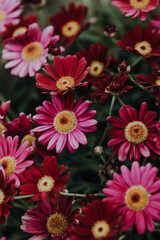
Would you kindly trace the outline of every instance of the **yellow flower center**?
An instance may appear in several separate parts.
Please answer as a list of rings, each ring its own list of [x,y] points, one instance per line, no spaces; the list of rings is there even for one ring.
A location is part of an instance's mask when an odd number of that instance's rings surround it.
[[[42,44],[39,42],[34,42],[30,43],[23,48],[22,53],[22,58],[26,61],[32,61],[40,57],[41,55],[42,57],[43,51],[44,49]]]
[[[32,144],[36,139],[36,137],[32,136],[29,134],[27,135],[25,135],[21,141],[21,145],[22,144],[26,141],[30,142],[29,143],[27,147],[33,146],[32,145]]]
[[[160,86],[160,78],[158,78],[155,82],[156,85],[159,86]]]
[[[142,55],[144,56],[148,54],[152,51],[152,48],[149,42],[145,41],[140,42],[136,43],[136,44],[134,48],[136,50]]]
[[[143,210],[148,203],[149,201],[149,195],[145,188],[140,185],[136,186],[133,186],[126,191],[125,198],[125,202],[127,206],[131,209],[135,211],[138,211]]]
[[[137,144],[141,143],[145,141],[148,135],[148,131],[147,127],[141,122],[139,121],[135,121],[128,123],[128,124],[125,129],[124,132],[125,136],[128,141],[132,143]]]
[[[0,137],[2,133],[6,128],[1,122],[0,125]]]
[[[66,37],[72,37],[78,34],[79,30],[80,30],[80,26],[78,22],[76,21],[71,21],[67,22],[67,23],[63,25],[62,30],[62,34]]]
[[[101,221],[96,221],[92,227],[91,230],[93,235],[95,239],[101,239],[107,237],[107,236],[110,231],[110,227],[108,223],[104,220],[99,220]]]
[[[23,34],[27,32],[27,28],[25,27],[20,27],[16,29],[15,30],[12,35],[13,37],[17,37],[19,34]]]
[[[48,218],[47,223],[47,229],[50,234],[58,235],[62,235],[67,229],[68,227],[68,221],[66,217],[60,213],[56,213],[52,215]]]
[[[0,159],[0,164],[3,168],[5,172],[7,178],[8,177],[14,172],[14,171],[16,167],[16,161],[13,157],[7,156]]]
[[[74,79],[73,78],[69,76],[64,76],[66,77],[61,77],[56,83],[57,88],[60,90],[67,90],[68,88],[72,88],[74,85]]]
[[[3,203],[5,196],[4,192],[0,189],[0,205]]]
[[[60,112],[59,112],[54,119],[54,125],[56,130],[62,133],[68,133],[72,131],[76,126],[77,122],[77,120],[74,114],[74,112],[65,110]]]
[[[39,192],[49,192],[53,189],[54,185],[54,181],[55,182],[53,178],[50,176],[44,176],[38,181],[37,185]]]
[[[130,0],[130,3],[132,7],[138,10],[145,9],[143,8],[147,7],[150,2],[150,0]]]
[[[103,70],[104,66],[105,65],[101,62],[97,61],[92,61],[90,65],[90,67],[89,74],[95,77],[101,74]]]
[[[6,17],[7,13],[4,11],[0,11],[0,22],[4,21]]]

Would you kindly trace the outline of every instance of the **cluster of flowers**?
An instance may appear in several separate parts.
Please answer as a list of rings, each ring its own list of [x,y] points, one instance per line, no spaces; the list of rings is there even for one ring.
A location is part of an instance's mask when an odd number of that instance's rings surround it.
[[[28,76],[35,77],[37,87],[50,94],[52,101],[44,101],[42,106],[36,108],[37,114],[33,116],[20,113],[19,117],[9,122],[7,117],[10,101],[0,104],[0,223],[4,225],[18,193],[22,196],[28,196],[28,202],[36,201],[36,205],[23,216],[21,228],[24,232],[35,235],[29,239],[42,240],[46,238],[57,240],[65,239],[70,240],[118,240],[121,233],[127,231],[135,224],[138,234],[144,234],[146,228],[151,232],[155,230],[154,220],[160,222],[160,179],[157,175],[159,169],[148,163],[145,167],[139,164],[142,157],[154,159],[159,159],[160,153],[160,122],[156,121],[157,116],[156,112],[148,110],[148,104],[143,102],[138,113],[136,109],[128,105],[123,105],[119,111],[119,118],[110,115],[106,121],[113,126],[107,134],[109,138],[108,147],[113,147],[113,153],[118,156],[119,161],[123,162],[128,158],[133,162],[130,171],[125,165],[121,165],[121,175],[115,172],[112,180],[108,180],[103,192],[106,197],[102,200],[92,196],[88,195],[82,204],[83,208],[81,213],[80,208],[72,210],[75,196],[68,199],[66,185],[69,181],[67,167],[63,165],[59,166],[57,159],[57,154],[61,153],[67,145],[68,150],[72,153],[79,148],[79,144],[86,145],[87,139],[84,132],[96,132],[97,121],[93,118],[97,111],[88,109],[93,102],[88,100],[83,101],[83,96],[75,104],[75,95],[74,90],[79,87],[86,89],[94,89],[90,96],[101,104],[112,95],[112,105],[119,95],[134,87],[125,84],[129,77],[130,67],[125,60],[118,65],[119,74],[113,74],[108,70],[119,63],[112,53],[108,55],[108,47],[97,43],[91,45],[88,51],[84,49],[75,55],[59,56],[78,36],[81,32],[90,26],[92,22],[84,23],[87,13],[87,7],[81,4],[75,5],[72,1],[66,9],[63,5],[60,11],[50,18],[51,25],[46,27],[41,33],[36,16],[31,15],[28,17],[20,16],[23,10],[22,0],[0,0],[0,35],[3,39],[2,59],[8,61],[5,65],[6,69],[11,68],[11,74],[22,78]],[[155,92],[157,97],[157,105],[160,104],[160,69],[158,65],[158,57],[160,57],[160,16],[156,15],[149,25],[142,29],[141,25],[136,25],[134,31],[129,30],[127,35],[122,36],[122,40],[117,40],[116,44],[127,51],[132,52],[144,59],[153,69],[153,74],[147,76],[137,75],[136,84],[145,84]],[[112,0],[112,4],[119,7],[125,15],[135,17],[139,16],[143,22],[146,18],[148,12],[157,8],[160,0]],[[105,28],[105,35],[114,37],[117,30],[110,26]],[[37,5],[44,5],[45,1],[25,1]],[[42,159],[43,164],[35,164],[37,156]],[[53,60],[54,66],[46,62],[48,58]],[[43,65],[45,73],[37,73]],[[5,236],[1,240],[6,240]]]

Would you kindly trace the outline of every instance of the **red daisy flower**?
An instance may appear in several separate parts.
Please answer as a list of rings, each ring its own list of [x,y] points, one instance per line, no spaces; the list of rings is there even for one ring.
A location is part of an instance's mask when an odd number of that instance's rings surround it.
[[[104,240],[116,240],[120,239],[116,236],[122,231],[121,223],[123,219],[123,215],[119,213],[119,209],[112,202],[108,201],[107,201],[96,200],[87,207],[83,208],[83,212],[82,210],[83,215],[75,215],[76,220],[78,220],[78,224],[70,229],[71,234],[73,234],[73,235],[72,239],[77,240],[95,240],[99,239]]]
[[[6,128],[7,122],[6,123],[6,118],[8,110],[10,103],[10,101],[8,101],[4,103],[3,104],[0,100],[0,137],[2,133],[2,131],[3,133]]]
[[[104,194],[107,196],[106,201],[110,200],[114,202],[118,206],[121,213],[124,214],[125,218],[122,224],[127,232],[131,228],[134,223],[139,234],[145,234],[145,227],[152,233],[155,229],[153,220],[160,221],[160,207],[159,203],[160,199],[160,178],[157,178],[158,168],[154,167],[149,163],[145,166],[140,167],[139,162],[133,162],[132,166],[130,171],[125,165],[121,166],[121,177],[118,173],[114,173],[113,180],[108,180],[106,184],[108,188],[103,189]]]
[[[156,128],[157,121],[154,120],[157,116],[157,113],[152,111],[148,111],[148,104],[144,102],[140,106],[139,116],[136,109],[128,105],[123,106],[119,111],[119,115],[121,119],[114,117],[108,117],[107,120],[113,126],[108,134],[112,139],[108,142],[108,146],[114,148],[114,154],[118,154],[119,161],[125,161],[128,156],[131,161],[134,155],[134,161],[140,161],[141,156],[155,158],[157,157],[156,154],[160,155],[160,150],[157,149],[156,145],[153,141],[154,138],[158,136],[158,132]]]
[[[156,14],[154,16],[155,20],[151,20],[150,23],[151,25],[158,28],[159,30],[159,34],[160,32],[160,15]]]
[[[126,93],[128,88],[129,89],[133,88],[133,86],[126,86],[124,85],[129,76],[125,75],[121,75],[117,76],[115,74],[112,80],[112,76],[108,73],[104,73],[100,75],[98,81],[97,81],[92,84],[97,88],[99,88],[95,92],[90,94],[93,99],[99,99],[98,103],[103,103],[108,97],[112,95],[117,96],[121,94],[122,93]]]
[[[135,54],[140,55],[148,60],[150,64],[155,65],[156,65],[155,61],[150,57],[159,57],[160,55],[160,35],[158,32],[158,28],[157,30],[153,30],[151,25],[147,26],[142,30],[140,25],[136,25],[133,33],[131,30],[129,30],[127,35],[123,35],[122,37],[123,41],[121,41],[117,40],[116,42],[120,47],[124,48],[128,51],[134,52]]]
[[[64,46],[66,46],[70,44],[75,40],[82,30],[83,30],[90,24],[84,23],[83,23],[86,17],[88,12],[88,8],[82,4],[80,4],[76,6],[74,2],[71,2],[69,5],[68,9],[64,8],[66,7],[62,5],[61,7],[61,11],[57,12],[54,16],[50,17],[50,22],[55,28],[55,34],[57,34],[59,35],[61,40],[64,41]]]
[[[79,209],[77,209],[72,212],[72,204],[73,206],[74,197],[73,196],[70,200],[65,196],[60,195],[59,198],[58,203],[56,204],[51,203],[47,200],[37,204],[33,209],[28,210],[26,214],[22,217],[22,221],[23,225],[21,227],[22,230],[27,233],[34,234],[34,235],[31,239],[36,239],[41,240],[46,239],[47,235],[50,240],[68,240],[70,239],[70,235],[68,231],[68,230],[75,222],[74,214],[79,213]]]
[[[13,199],[14,199],[13,195],[15,194],[16,189],[14,184],[15,182],[15,180],[13,179],[9,181],[6,180],[5,173],[2,167],[0,167],[0,223],[3,224],[5,223],[6,219],[6,217],[10,215],[10,208],[12,208],[15,206],[12,203]]]
[[[154,137],[154,141],[156,142],[156,146],[159,150],[160,148],[160,121],[159,121],[156,126],[157,130],[158,130],[159,136],[158,135],[155,139]]]
[[[2,33],[0,35],[4,37],[5,39],[5,43],[11,39],[12,39],[18,36],[18,35],[26,33],[28,30],[28,26],[33,23],[37,22],[37,17],[33,15],[29,15],[29,16],[25,18],[24,16],[21,16],[19,24],[15,25],[14,25],[11,23],[10,23],[4,27],[6,27],[6,30]]]
[[[52,156],[53,157],[47,157],[45,158],[43,163],[43,167],[39,164],[36,165],[36,167],[32,166],[29,170],[24,171],[23,175],[25,179],[25,180],[24,184],[20,187],[21,193],[20,191],[20,195],[25,195],[34,194],[32,198],[28,202],[34,201],[38,201],[42,199],[44,199],[43,200],[49,196],[50,200],[54,203],[57,199],[57,195],[59,194],[59,191],[64,189],[66,184],[67,184],[69,179],[68,178],[69,173],[64,174],[66,175],[61,176],[59,175],[62,175],[64,170],[68,168],[63,165],[59,168],[56,157]]]
[[[160,87],[152,87],[151,90],[151,94],[155,99],[156,97],[156,100],[155,105],[159,107],[160,105]]]
[[[146,13],[151,11],[152,10],[156,9],[159,3],[159,0],[112,0],[112,5],[114,5],[120,8],[121,11],[128,17],[128,16],[132,16],[133,19],[139,15],[140,15],[140,20],[144,21],[146,19],[147,15]]]
[[[114,54],[112,54],[108,57],[107,58],[108,53],[108,49],[107,46],[103,46],[99,43],[94,43],[96,44],[91,45],[88,51],[84,49],[83,49],[81,53],[77,53],[78,58],[82,58],[83,57],[87,60],[87,64],[90,68],[87,78],[89,79],[87,79],[90,84],[96,81],[97,79],[104,70],[108,67],[115,64],[117,60],[111,56]]]
[[[43,89],[51,91],[50,94],[53,95],[61,93],[65,93],[69,90],[74,88],[78,86],[83,86],[87,84],[87,82],[80,83],[85,78],[88,73],[89,69],[89,67],[85,68],[87,63],[84,58],[81,58],[78,62],[77,56],[71,56],[69,55],[65,57],[54,57],[54,68],[53,66],[49,64],[45,64],[46,69],[42,69],[49,75],[49,77],[44,74],[38,73],[36,75],[36,79],[37,81],[36,86]]]
[[[160,87],[160,70],[155,70],[152,72],[154,73],[147,76],[141,75],[137,75],[137,78],[139,79],[135,80],[139,83],[148,85],[149,86],[143,88],[159,87]]]

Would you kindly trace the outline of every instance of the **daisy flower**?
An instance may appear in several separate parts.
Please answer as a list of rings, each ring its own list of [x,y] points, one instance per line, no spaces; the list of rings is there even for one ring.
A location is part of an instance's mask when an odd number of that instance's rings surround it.
[[[20,187],[21,193],[20,191],[20,195],[28,195],[33,194],[33,196],[30,201],[40,201],[42,198],[43,200],[49,196],[49,197],[52,202],[56,202],[57,196],[59,194],[60,190],[63,190],[68,182],[69,181],[68,176],[69,173],[63,174],[63,171],[67,169],[68,168],[63,165],[59,167],[56,157],[52,156],[53,157],[47,157],[45,158],[43,163],[43,167],[39,164],[37,164],[35,168],[35,166],[30,167],[30,170],[28,170],[24,171],[23,175],[25,179],[24,184]]]
[[[149,85],[143,88],[147,89],[146,88],[156,87],[160,87],[160,71],[158,70],[154,70],[152,74],[146,76],[142,75],[137,75],[137,78],[139,78],[135,81],[139,83]]]
[[[151,91],[151,94],[155,99],[156,100],[155,105],[159,107],[160,105],[160,87],[156,86],[157,87],[152,87],[150,93]]]
[[[86,17],[88,12],[88,8],[82,4],[80,4],[76,6],[74,2],[71,2],[68,7],[68,9],[63,6],[62,4],[61,9],[61,11],[57,12],[54,16],[50,17],[50,22],[55,28],[55,33],[59,35],[62,42],[63,40],[64,42],[64,44],[62,45],[66,46],[72,43],[77,37],[80,33],[80,32],[86,28],[88,24],[85,24],[83,23]]]
[[[87,79],[90,84],[96,81],[97,81],[97,79],[104,70],[111,65],[113,65],[116,63],[116,59],[111,56],[114,54],[112,54],[107,57],[108,53],[108,48],[107,46],[103,46],[99,43],[96,43],[91,45],[88,51],[85,49],[82,50],[81,53],[77,53],[77,55],[79,59],[83,57],[85,58],[87,62],[87,66],[91,67],[90,68],[87,78]]]
[[[138,162],[133,162],[132,166],[130,171],[125,165],[121,166],[121,177],[118,173],[114,173],[113,180],[108,180],[106,184],[108,187],[102,190],[107,197],[106,201],[110,200],[114,202],[119,208],[121,213],[123,213],[125,217],[123,224],[127,232],[131,227],[135,224],[138,234],[144,234],[146,227],[149,231],[154,232],[155,228],[153,220],[160,221],[160,207],[159,203],[160,199],[160,178],[157,177],[158,169],[154,167],[149,163],[145,166],[140,167]]]
[[[90,106],[92,102],[87,100],[82,103],[83,96],[75,105],[74,102],[74,92],[70,92],[66,94],[61,96],[52,96],[52,103],[47,101],[43,101],[43,107],[38,107],[36,110],[38,114],[33,116],[33,120],[42,126],[39,126],[32,131],[40,133],[38,139],[42,145],[47,145],[47,150],[51,150],[56,147],[56,152],[59,153],[63,150],[66,144],[67,144],[69,150],[73,153],[75,149],[79,148],[79,143],[85,145],[87,144],[87,138],[83,132],[92,132],[96,130],[96,126],[97,122],[96,120],[91,118],[96,114],[96,110],[87,110],[89,106]]]
[[[6,219],[6,217],[10,215],[10,209],[14,207],[14,204],[13,206],[12,202],[14,198],[13,196],[15,193],[16,189],[14,184],[15,182],[15,180],[13,179],[9,181],[7,181],[5,174],[5,173],[2,167],[0,165],[0,223],[3,224],[5,223]]]
[[[53,66],[49,64],[45,64],[46,69],[42,69],[50,76],[46,76],[45,74],[37,73],[36,75],[36,79],[37,81],[36,86],[43,89],[51,91],[50,94],[52,95],[62,93],[74,88],[78,86],[83,86],[87,84],[87,82],[80,83],[85,78],[88,73],[89,69],[89,67],[85,68],[87,63],[85,59],[81,58],[78,62],[77,57],[76,55],[72,56],[68,55],[65,57],[54,57],[54,68]]]
[[[10,23],[6,25],[6,30],[0,35],[3,36],[5,38],[5,42],[9,41],[9,40],[14,38],[21,34],[23,34],[27,32],[28,30],[29,25],[33,23],[37,22],[37,17],[33,15],[29,15],[28,17],[21,16],[20,18],[20,22],[16,25],[14,25],[11,23]]]
[[[7,121],[6,123],[6,118],[8,110],[10,103],[10,101],[4,102],[3,104],[0,100],[0,137],[1,135],[4,131],[6,129]]]
[[[14,25],[18,24],[20,20],[18,18],[22,12],[23,10],[23,6],[21,4],[22,0],[0,0],[0,34],[6,30],[6,26],[5,25],[12,23]]]
[[[5,138],[5,137],[3,134],[2,137],[0,139],[0,167],[1,165],[4,169],[6,176],[9,180],[15,179],[15,186],[18,188],[20,185],[20,176],[25,169],[33,164],[33,161],[25,159],[32,153],[33,149],[34,148],[30,147],[28,149],[28,143],[27,141],[23,143],[19,148],[18,146],[18,142],[19,138],[20,137],[16,136],[13,138],[9,136],[10,137]]]
[[[119,46],[123,48],[136,54],[137,55],[139,55],[148,60],[150,64],[151,64],[154,66],[156,64],[154,59],[151,57],[160,57],[160,34],[158,33],[158,29],[154,31],[151,25],[147,26],[143,29],[142,30],[140,25],[136,25],[133,33],[131,30],[129,30],[127,35],[123,35],[122,37],[122,41],[117,40],[116,43]]]
[[[150,21],[150,24],[155,27],[159,29],[159,34],[160,32],[160,15],[156,14],[154,16],[155,19]]]
[[[128,17],[132,16],[132,18],[136,18],[139,14],[140,17],[140,20],[143,21],[147,18],[147,13],[151,11],[152,10],[156,9],[159,3],[159,0],[112,0],[112,5],[119,7],[123,14]]]
[[[107,120],[113,126],[107,135],[112,139],[108,142],[108,146],[114,148],[114,154],[118,154],[119,161],[125,161],[128,156],[131,162],[132,158],[136,161],[140,161],[141,156],[155,158],[160,154],[160,150],[156,149],[156,145],[153,141],[153,137],[154,138],[158,136],[158,132],[156,128],[157,121],[155,121],[156,117],[157,117],[157,113],[152,111],[148,111],[148,105],[146,102],[142,102],[140,109],[139,114],[138,114],[136,109],[128,105],[125,105],[120,108],[119,113],[120,119],[116,117],[108,117]]]
[[[119,213],[119,210],[117,206],[111,202],[107,201],[96,200],[92,203],[88,205],[90,206],[83,208],[82,213],[84,215],[75,215],[75,219],[77,220],[78,224],[70,229],[71,234],[73,234],[73,235],[72,239],[77,240],[95,240],[99,239],[108,240],[116,240],[120,239],[117,236],[122,230],[121,224],[123,219],[123,215]]]
[[[159,135],[155,138],[154,139],[155,143],[156,141],[156,146],[159,150],[160,148],[160,120],[156,125],[156,127],[158,131]]]
[[[7,240],[7,238],[6,237],[2,237],[0,240]]]
[[[60,195],[59,197],[58,204],[55,204],[51,203],[47,200],[37,204],[33,209],[28,210],[26,214],[22,217],[22,223],[21,228],[24,232],[32,234],[34,234],[35,235],[29,239],[37,239],[42,240],[46,238],[48,236],[49,239],[54,240],[65,240],[69,239],[70,235],[68,231],[68,229],[73,225],[71,224],[75,224],[74,214],[79,213],[79,209],[77,209],[72,212],[72,206],[74,198],[73,196],[70,200],[65,196]]]
[[[51,26],[46,27],[42,32],[41,34],[40,32],[40,28],[38,24],[36,23],[32,23],[34,24],[29,25],[27,33],[25,34],[18,35],[15,39],[11,40],[4,45],[4,49],[2,52],[2,58],[5,60],[11,60],[5,65],[5,69],[12,68],[11,73],[13,75],[19,76],[20,77],[24,77],[28,75],[29,74],[30,78],[34,76],[36,71],[40,70],[41,66],[43,66],[47,61],[46,59],[48,55],[48,44],[52,41],[57,42],[59,38],[58,36],[53,36],[54,28]]]
[[[126,93],[128,89],[134,88],[131,86],[125,86],[125,83],[128,78],[127,74],[123,75],[121,75],[121,74],[117,76],[115,74],[113,78],[112,77],[109,73],[102,73],[99,77],[96,82],[93,83],[93,87],[94,85],[97,89],[95,92],[90,94],[93,99],[99,99],[98,103],[103,103],[105,100],[109,98],[109,96],[117,96],[123,93]]]

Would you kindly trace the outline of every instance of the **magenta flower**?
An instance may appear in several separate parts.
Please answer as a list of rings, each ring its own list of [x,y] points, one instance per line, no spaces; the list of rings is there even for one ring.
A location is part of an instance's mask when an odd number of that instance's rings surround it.
[[[2,58],[5,60],[11,60],[5,65],[5,69],[12,68],[11,73],[13,75],[19,76],[20,77],[24,77],[28,75],[29,74],[30,78],[34,76],[36,71],[40,70],[41,66],[43,66],[47,61],[46,59],[48,55],[48,45],[52,40],[52,44],[54,41],[54,43],[58,41],[59,37],[57,36],[53,36],[54,29],[53,26],[49,26],[44,29],[41,34],[39,25],[37,23],[33,23],[28,27],[28,31],[27,34],[24,34],[18,35],[15,39],[11,40],[5,44],[5,48],[2,52]]]
[[[1,135],[6,128],[7,122],[6,123],[6,118],[8,110],[10,103],[10,101],[4,102],[3,104],[0,100],[0,137]]]
[[[123,14],[128,17],[132,16],[132,18],[136,18],[139,14],[140,16],[140,20],[144,21],[147,17],[147,12],[151,12],[149,11],[156,9],[159,3],[159,0],[112,0],[112,5],[119,7]]]
[[[18,188],[20,185],[20,180],[22,172],[28,167],[32,165],[33,163],[33,161],[25,159],[32,153],[33,149],[34,148],[30,147],[27,148],[28,144],[28,141],[25,141],[19,148],[18,145],[19,138],[20,137],[16,136],[13,138],[9,136],[10,137],[5,138],[5,137],[3,134],[2,137],[0,139],[0,167],[1,165],[4,169],[6,176],[9,180],[15,179],[15,186]]]
[[[108,188],[103,189],[104,194],[108,197],[106,200],[110,200],[114,202],[119,208],[121,213],[124,213],[125,219],[123,223],[127,232],[131,228],[134,223],[139,234],[143,234],[146,228],[151,232],[155,230],[155,228],[153,220],[160,221],[160,178],[157,177],[158,169],[154,167],[149,163],[145,166],[140,167],[138,162],[133,162],[131,169],[131,172],[124,164],[121,168],[121,177],[118,173],[114,173],[113,180],[109,180],[106,184]]]
[[[148,104],[145,102],[141,104],[140,110],[138,114],[136,109],[128,105],[126,105],[120,108],[119,113],[120,119],[116,117],[108,117],[107,120],[113,126],[108,134],[111,139],[108,143],[108,146],[114,148],[114,154],[118,154],[119,161],[125,161],[128,156],[131,162],[133,156],[135,161],[140,161],[141,156],[155,158],[160,154],[160,150],[157,148],[155,143],[153,139],[158,136],[158,131],[156,128],[157,121],[155,121],[157,115],[156,112],[148,111]]]
[[[158,28],[159,28],[159,34],[160,32],[160,15],[156,14],[154,16],[155,19],[150,21],[150,24],[155,27]]]
[[[69,150],[73,153],[75,149],[79,148],[79,143],[85,145],[87,144],[87,138],[83,132],[92,132],[96,130],[96,126],[97,122],[96,120],[91,118],[96,114],[96,110],[87,110],[89,106],[90,106],[92,102],[87,100],[82,103],[82,98],[74,105],[74,92],[70,92],[65,95],[59,96],[52,96],[52,103],[45,101],[43,103],[43,107],[38,107],[36,110],[38,114],[32,117],[36,122],[41,125],[32,131],[40,133],[38,139],[42,145],[47,145],[47,150],[51,150],[56,147],[56,152],[59,153],[63,150],[66,144],[67,144]]]
[[[21,4],[22,0],[0,0],[0,33],[4,32],[6,29],[5,25],[12,23],[14,25],[18,24],[20,20],[18,18],[22,12],[23,10],[23,6],[19,4]]]
[[[79,213],[79,209],[77,209],[72,212],[72,206],[74,198],[73,196],[70,200],[65,196],[60,195],[58,204],[55,204],[51,203],[47,200],[44,201],[35,206],[33,209],[28,210],[26,214],[22,217],[22,221],[23,225],[20,226],[23,231],[35,235],[32,237],[28,239],[33,239],[42,240],[46,238],[48,235],[48,239],[53,240],[70,240],[70,235],[68,231],[68,230],[75,222],[74,214]]]

